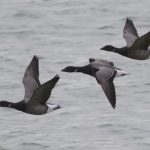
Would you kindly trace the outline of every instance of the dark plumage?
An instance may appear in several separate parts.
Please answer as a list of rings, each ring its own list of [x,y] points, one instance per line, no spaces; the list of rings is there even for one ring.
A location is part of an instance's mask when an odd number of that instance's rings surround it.
[[[116,104],[116,98],[115,89],[113,81],[116,76],[123,76],[127,74],[127,73],[118,68],[116,68],[112,62],[106,60],[100,59],[96,59],[90,58],[89,60],[90,64],[81,67],[69,66],[63,69],[62,71],[67,72],[81,72],[85,74],[87,74],[96,78],[97,81],[101,86],[104,92],[113,108],[115,108]]]
[[[59,105],[50,105],[54,107],[49,108],[49,105],[45,103],[48,101],[48,100],[51,94],[52,89],[54,88],[59,79],[59,76],[57,75],[50,80],[45,83],[41,85],[39,79],[39,68],[38,57],[36,56],[34,56],[31,62],[24,73],[23,82],[25,89],[25,95],[23,100],[19,102],[15,103],[10,102],[6,101],[0,101],[0,106],[3,107],[8,107],[16,109],[20,111],[26,112],[26,113],[39,115],[44,114],[50,110],[51,111],[61,108],[60,107]]]
[[[104,50],[118,53],[119,54],[125,56],[129,58],[140,60],[144,60],[149,58],[150,54],[150,50],[148,48],[150,45],[150,32],[147,33],[140,37],[139,37],[136,29],[132,21],[128,18],[127,18],[123,31],[123,36],[126,41],[127,45],[127,46],[120,48],[115,47],[111,45],[107,45],[101,48],[101,50]]]

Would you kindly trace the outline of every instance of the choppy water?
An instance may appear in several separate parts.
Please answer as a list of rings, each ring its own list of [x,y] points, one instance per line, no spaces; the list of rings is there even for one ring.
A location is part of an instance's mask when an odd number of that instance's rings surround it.
[[[52,93],[51,102],[62,105],[63,108],[54,112],[41,116],[29,115],[12,109],[4,108],[0,108],[0,116],[1,120],[0,127],[0,150],[72,150],[150,150],[150,144],[150,77],[150,60],[142,61],[131,60],[116,54],[100,51],[99,48],[107,44],[112,44],[118,46],[124,46],[125,42],[122,36],[122,30],[127,16],[132,18],[139,33],[141,35],[148,31],[150,26],[150,0],[141,1],[133,0],[120,1],[112,0],[23,0],[0,0],[0,68],[1,72],[0,81],[0,90],[1,100],[8,100],[14,102],[21,100],[24,95],[24,88],[21,81],[26,67],[34,54],[40,56],[40,81],[44,82],[51,78],[63,68],[68,65],[83,65],[87,63],[89,57],[105,58],[114,61],[115,65],[132,74],[115,80],[117,96],[117,106],[115,112],[111,107],[102,90],[96,82],[94,78],[81,74],[63,74],[57,86]]]

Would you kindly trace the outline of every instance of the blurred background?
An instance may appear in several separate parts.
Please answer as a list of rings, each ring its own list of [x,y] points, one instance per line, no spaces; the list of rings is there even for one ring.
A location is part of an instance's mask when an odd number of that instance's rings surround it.
[[[127,16],[132,19],[140,36],[149,31],[150,27],[150,0],[141,1],[135,0],[118,1],[114,0],[32,0],[0,0],[0,92],[1,100],[5,100],[17,102],[23,99],[24,95],[24,88],[22,82],[24,71],[34,55],[39,56],[40,78],[41,84],[51,78],[58,73],[62,76],[53,92],[49,101],[53,103],[61,105],[63,108],[48,114],[40,116],[26,114],[13,109],[5,108],[0,107],[0,116],[1,120],[0,129],[0,149],[4,150],[65,150],[150,150],[150,131],[149,127],[150,121],[150,82],[149,78],[150,74],[150,60],[139,61],[130,59],[111,52],[100,51],[99,49],[105,45],[111,44],[117,47],[121,47],[126,45],[123,35],[123,29]],[[116,86],[117,103],[115,111],[112,109],[105,95],[95,79],[87,75],[79,73],[61,73],[60,70],[69,65],[74,65],[81,66],[88,63],[88,57],[107,59],[113,61],[116,66],[121,68],[131,74],[124,77],[115,79],[114,82]]]

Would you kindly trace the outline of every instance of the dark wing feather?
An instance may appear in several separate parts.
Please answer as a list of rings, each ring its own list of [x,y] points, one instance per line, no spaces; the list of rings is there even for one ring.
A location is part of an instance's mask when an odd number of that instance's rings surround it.
[[[139,38],[135,41],[131,48],[131,50],[147,50],[150,45],[150,32],[149,32],[145,34]]]
[[[116,73],[115,69],[107,67],[102,67],[99,69],[100,70],[96,72],[95,76],[97,81],[101,86],[104,92],[113,108],[115,108],[116,103],[116,99],[115,88],[113,82],[113,80],[117,72]]]
[[[30,101],[28,102],[31,103],[39,103],[44,105],[48,100],[51,94],[52,89],[54,88],[59,79],[59,77],[57,74],[55,77],[43,84],[38,88],[37,88],[33,94],[33,95]]]
[[[116,95],[115,90],[114,83],[110,81],[102,81],[101,84],[101,86],[103,90],[111,105],[115,110],[116,104]]]
[[[123,36],[126,41],[127,45],[127,47],[131,47],[133,43],[134,43],[137,38],[139,38],[137,31],[132,21],[132,19],[131,21],[128,17],[126,20],[126,21],[123,31]]]
[[[40,83],[39,78],[39,61],[37,56],[34,56],[32,60],[28,66],[24,74],[23,81],[24,86],[25,88],[25,92],[24,101],[27,102],[32,96],[35,89],[39,87]]]

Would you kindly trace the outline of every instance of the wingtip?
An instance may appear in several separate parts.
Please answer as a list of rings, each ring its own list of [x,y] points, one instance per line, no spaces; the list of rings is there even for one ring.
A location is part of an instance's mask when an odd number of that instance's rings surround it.
[[[116,106],[115,104],[114,106],[112,106],[115,111]]]
[[[89,62],[91,63],[95,61],[95,59],[93,58],[89,58]]]
[[[33,59],[39,59],[37,55],[35,55],[34,54]]]
[[[126,19],[127,21],[130,20],[130,17],[127,17]]]
[[[55,78],[59,78],[61,77],[57,74],[56,73]]]
[[[33,62],[37,61],[38,63],[39,59],[37,55],[34,55],[32,59],[32,63]]]
[[[132,23],[133,25],[133,22],[131,18],[129,17],[127,17],[126,22],[127,23]]]
[[[111,103],[112,108],[115,110],[116,106],[116,101],[115,103]]]
[[[54,89],[54,87],[59,80],[60,78],[58,74],[53,77],[53,78],[46,82],[46,83],[50,83],[47,85],[50,85],[52,90],[53,87]]]
[[[131,21],[131,18],[129,17],[127,17],[126,21]]]
[[[28,70],[28,68],[32,68],[32,70],[34,70],[34,68],[37,68],[37,70],[38,70],[39,60],[38,60],[38,57],[35,54],[30,62],[26,70]],[[39,72],[39,71],[38,71]],[[39,74],[39,73],[38,74]]]
[[[61,77],[57,74],[58,75],[55,75],[53,79],[57,80],[57,82],[60,78]]]

